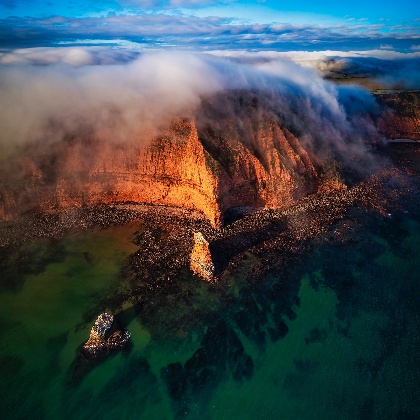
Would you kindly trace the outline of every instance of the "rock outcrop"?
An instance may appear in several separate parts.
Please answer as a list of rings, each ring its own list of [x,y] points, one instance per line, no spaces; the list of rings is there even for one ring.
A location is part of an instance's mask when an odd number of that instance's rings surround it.
[[[82,355],[89,359],[94,359],[101,358],[107,355],[109,352],[121,349],[127,348],[130,341],[130,333],[126,330],[121,328],[117,323],[112,314],[106,313],[101,313],[98,317],[91,329],[89,338],[82,347]]]
[[[381,118],[378,125],[381,130],[386,136],[387,138],[396,139],[401,139],[420,140],[420,118],[410,117],[405,117],[399,116],[391,113],[385,118]]]
[[[201,232],[194,232],[194,244],[191,252],[190,261],[190,267],[193,272],[203,279],[209,281],[213,281],[215,268],[213,263],[209,245],[208,241],[206,240]]]

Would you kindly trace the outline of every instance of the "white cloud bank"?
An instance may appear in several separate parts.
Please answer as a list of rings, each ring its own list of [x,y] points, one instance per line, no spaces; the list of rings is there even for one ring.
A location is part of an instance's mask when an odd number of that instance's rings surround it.
[[[84,128],[96,130],[111,127],[120,141],[131,131],[148,131],[153,130],[177,114],[189,111],[198,104],[199,96],[221,88],[220,82],[214,75],[213,69],[203,60],[193,54],[171,53],[154,53],[143,55],[127,63],[95,65],[89,65],[97,61],[98,55],[87,50],[70,49],[65,52],[55,49],[38,52],[36,61],[33,55],[27,57],[30,63],[35,61],[38,65],[19,64],[0,66],[0,136],[2,144],[27,144],[34,141],[43,142],[57,141],[67,133],[75,133]],[[41,66],[38,53],[45,57]],[[79,67],[68,66],[68,62]]]
[[[141,139],[141,133],[155,133],[173,117],[192,116],[199,106],[203,96],[226,90],[245,89],[262,92],[269,110],[285,126],[294,130],[306,147],[316,154],[327,154],[330,149],[347,157],[364,155],[364,141],[376,131],[370,121],[362,119],[364,115],[375,110],[375,103],[369,94],[361,88],[351,87],[340,88],[321,79],[313,69],[303,67],[287,59],[265,60],[245,64],[212,55],[181,52],[160,52],[137,54],[93,47],[84,49],[78,48],[23,50],[5,53],[0,58],[0,119],[0,144],[4,150],[34,144],[48,146],[67,137],[109,129],[115,142],[123,142],[133,138]]]

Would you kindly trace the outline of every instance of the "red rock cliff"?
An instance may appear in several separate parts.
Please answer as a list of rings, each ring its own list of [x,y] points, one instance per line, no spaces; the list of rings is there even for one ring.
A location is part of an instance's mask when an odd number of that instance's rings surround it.
[[[179,206],[203,211],[213,223],[220,218],[215,196],[216,180],[206,163],[204,148],[198,139],[197,132],[193,122],[189,120],[180,120],[173,123],[158,137],[151,140],[142,138],[129,138],[125,144],[115,144],[111,137],[112,133],[102,132],[87,138],[78,138],[55,145],[54,149],[42,155],[17,159],[13,162],[9,162],[8,170],[3,170],[2,179],[4,186],[2,196],[5,214],[14,214],[37,208],[44,210],[74,206],[121,202],[139,202]],[[19,167],[19,176],[9,176],[14,167]]]
[[[244,205],[278,207],[290,204],[302,196],[316,190],[318,183],[318,176],[309,156],[292,134],[268,114],[247,109],[244,115],[237,119],[228,115],[208,123],[197,117],[199,129],[193,119],[180,119],[172,123],[157,137],[149,139],[134,134],[121,145],[113,140],[111,131],[75,137],[58,142],[42,153],[36,151],[2,164],[0,176],[1,188],[0,206],[4,219],[32,209],[51,210],[72,206],[93,205],[102,203],[137,202],[177,206],[201,210],[215,225],[220,222],[222,212],[231,207]]]

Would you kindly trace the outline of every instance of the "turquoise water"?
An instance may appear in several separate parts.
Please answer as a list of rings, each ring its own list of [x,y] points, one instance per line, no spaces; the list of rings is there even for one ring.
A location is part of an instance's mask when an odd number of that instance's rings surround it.
[[[0,292],[0,416],[4,419],[116,419],[233,419],[419,419],[419,291],[420,207],[417,195],[402,203],[403,208],[388,216],[354,210],[322,237],[317,239],[299,261],[251,282],[246,275],[256,263],[255,256],[247,255],[238,270],[227,275],[221,284],[209,285],[186,275],[179,277],[177,285],[168,285],[147,294],[140,286],[142,296],[113,309],[120,321],[131,332],[133,344],[130,352],[115,354],[100,364],[81,371],[77,366],[78,349],[89,335],[90,328],[102,305],[125,287],[122,269],[128,256],[139,249],[133,242],[136,225],[71,233],[59,241],[41,240],[8,257],[10,263],[21,267],[3,271]]]

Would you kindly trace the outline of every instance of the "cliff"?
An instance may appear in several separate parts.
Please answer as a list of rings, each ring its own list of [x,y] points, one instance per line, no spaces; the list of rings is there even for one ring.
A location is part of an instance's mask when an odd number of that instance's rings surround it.
[[[319,177],[310,157],[293,134],[285,126],[280,124],[278,117],[271,112],[269,104],[265,104],[263,99],[251,92],[233,91],[219,94],[203,100],[201,108],[196,117],[200,140],[210,155],[209,159],[212,166],[217,168],[217,198],[219,207],[222,212],[232,207],[240,206],[269,207],[277,208],[292,204],[301,197],[317,190]]]
[[[60,142],[47,152],[36,151],[29,156],[12,160],[3,165],[1,174],[3,211],[6,217],[36,209],[45,211],[76,206],[104,204],[123,202],[136,202],[180,206],[185,208],[201,210],[213,223],[219,219],[219,212],[215,197],[216,179],[206,164],[204,148],[198,139],[197,131],[193,121],[184,119],[172,122],[157,138],[138,138],[134,135],[122,144],[113,141],[111,132],[100,132],[90,136],[82,136]]]
[[[292,204],[301,197],[318,189],[319,177],[310,157],[293,134],[285,127],[280,124],[277,118],[261,106],[255,96],[249,94],[242,96],[235,95],[205,99],[194,117],[173,120],[157,136],[148,136],[132,133],[123,143],[115,140],[112,131],[103,130],[99,132],[69,135],[46,148],[38,145],[20,156],[1,163],[0,176],[0,216],[6,219],[31,210],[52,211],[75,206],[106,204],[124,202],[136,202],[175,206],[202,211],[214,225],[220,224],[224,211],[234,206],[280,207]],[[231,109],[226,114],[220,109],[221,101]]]

